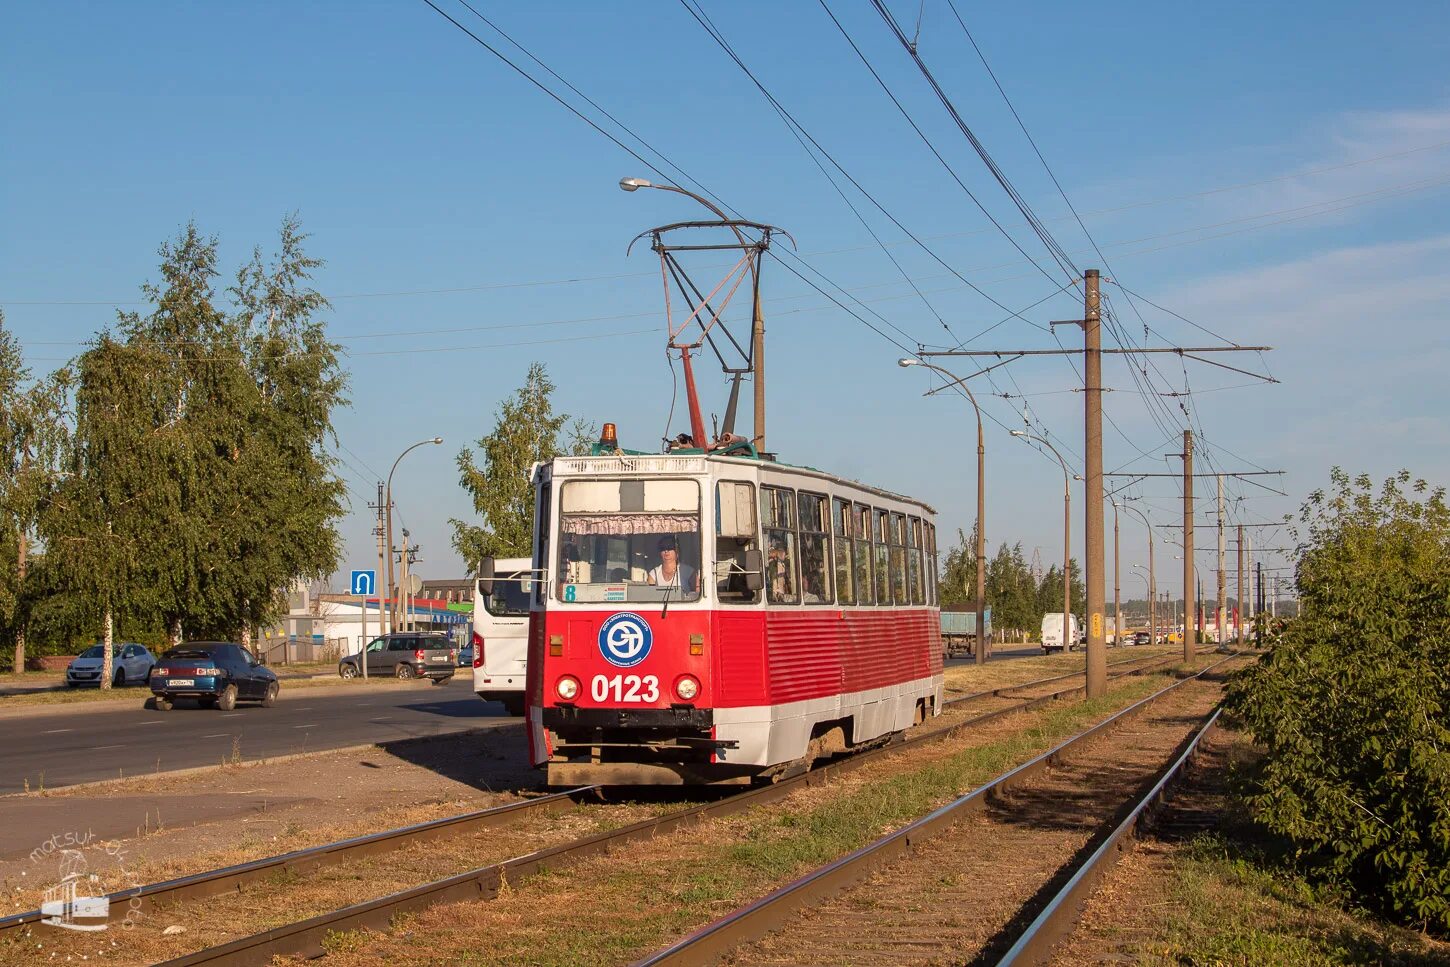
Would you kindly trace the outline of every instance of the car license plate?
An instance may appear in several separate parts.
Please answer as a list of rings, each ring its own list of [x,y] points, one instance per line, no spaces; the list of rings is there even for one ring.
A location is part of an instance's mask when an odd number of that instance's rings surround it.
[[[193,686],[195,683],[194,679],[167,679],[167,685],[171,687],[184,686]]]
[[[428,660],[432,662],[443,662],[449,659],[445,656],[430,656]]]

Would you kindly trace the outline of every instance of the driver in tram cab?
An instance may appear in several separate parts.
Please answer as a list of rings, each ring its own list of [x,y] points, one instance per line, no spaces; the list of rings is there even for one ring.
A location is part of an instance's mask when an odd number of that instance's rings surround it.
[[[699,576],[697,571],[688,565],[680,563],[677,541],[673,535],[664,535],[659,540],[657,546],[660,555],[661,563],[648,572],[648,583],[658,587],[669,587],[678,588],[695,594],[699,594]]]

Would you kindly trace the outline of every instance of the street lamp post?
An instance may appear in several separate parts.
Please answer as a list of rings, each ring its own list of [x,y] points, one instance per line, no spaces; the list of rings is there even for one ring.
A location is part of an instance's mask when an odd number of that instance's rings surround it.
[[[754,433],[752,443],[761,451],[765,451],[765,390],[764,323],[758,280],[754,287],[752,318],[751,362],[753,388]],[[619,187],[624,191],[633,192],[641,188],[646,188],[673,192],[692,198],[713,213],[723,222],[731,222],[728,216],[717,206],[702,196],[674,185],[655,184],[645,179],[636,177],[626,177],[619,180]],[[741,229],[735,224],[729,224],[742,248],[747,248],[747,241]],[[749,267],[754,280],[756,269],[753,259]],[[697,445],[703,445],[703,441],[697,441]]]
[[[1012,430],[1010,435],[1039,442],[1048,448],[1058,460],[1064,473],[1064,544],[1063,603],[1062,638],[1065,649],[1068,645],[1070,636],[1070,487],[1071,475],[1060,453],[1045,439],[1029,433],[1024,430]]]
[[[1190,615],[1187,610],[1187,596],[1185,592],[1184,599],[1185,608],[1182,617],[1183,632],[1185,636],[1188,634],[1190,622],[1196,622],[1196,615]],[[1193,566],[1193,574],[1201,586],[1201,577],[1195,562]],[[1175,544],[1181,548],[1183,546],[1165,537],[1165,543]],[[1174,559],[1180,561],[1185,559],[1183,555],[1174,555]],[[1198,642],[1195,638],[1195,644]]]
[[[1156,571],[1154,559],[1154,546],[1152,526],[1151,522],[1145,513],[1125,502],[1123,506],[1139,516],[1144,521],[1148,535],[1148,572],[1150,587],[1149,604],[1150,636],[1155,645],[1157,642],[1156,631],[1158,626],[1157,617]]]
[[[1122,624],[1120,598],[1120,539],[1118,505],[1117,500],[1110,500],[1114,510],[1114,645],[1121,647]]]
[[[1147,573],[1139,573],[1136,575],[1145,581],[1145,593],[1149,595],[1151,609],[1151,584]],[[1150,616],[1150,644],[1156,644],[1156,639],[1153,637],[1152,620]],[[1140,564],[1134,564],[1130,567],[1136,571],[1141,570],[1146,572],[1146,569]]]
[[[1155,599],[1151,569],[1135,563],[1131,567],[1136,571],[1143,571],[1138,576],[1145,580],[1145,589],[1149,615],[1149,626],[1150,644],[1157,645],[1157,631],[1155,617]]]
[[[985,592],[984,445],[983,425],[980,410],[974,396],[964,381],[936,365],[915,358],[907,357],[898,360],[898,365],[904,368],[919,365],[932,370],[953,382],[964,391],[975,412],[977,423],[977,498],[976,521],[976,632],[977,642],[975,661],[979,665],[985,663],[988,641],[985,631]]]
[[[388,551],[387,571],[389,606],[389,615],[388,632],[393,631],[397,624],[396,593],[392,555],[392,513],[393,503],[391,495],[391,483],[393,475],[404,456],[418,447],[430,444],[440,445],[444,442],[440,436],[416,442],[400,453],[391,468],[387,479],[385,503],[387,509],[386,536]],[[362,662],[366,664],[365,654]]]

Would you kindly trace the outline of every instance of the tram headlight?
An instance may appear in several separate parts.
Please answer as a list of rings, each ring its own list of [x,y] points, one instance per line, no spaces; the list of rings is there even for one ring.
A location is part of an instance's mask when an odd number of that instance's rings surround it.
[[[676,681],[675,686],[675,692],[680,699],[687,701],[693,700],[698,695],[699,689],[699,683],[693,676],[685,675]]]
[[[559,697],[566,701],[572,701],[578,696],[580,688],[578,680],[570,676],[564,676],[559,679],[556,684],[556,692]]]

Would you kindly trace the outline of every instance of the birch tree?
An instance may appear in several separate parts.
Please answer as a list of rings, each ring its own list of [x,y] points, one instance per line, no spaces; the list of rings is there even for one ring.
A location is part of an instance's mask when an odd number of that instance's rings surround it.
[[[0,516],[4,522],[0,553],[0,625],[13,640],[13,670],[24,671],[29,617],[39,592],[31,575],[31,553],[41,508],[57,484],[68,437],[64,420],[67,374],[63,371],[40,380],[31,380],[16,339],[4,329],[4,317],[0,312]]]
[[[548,461],[561,454],[586,452],[593,436],[591,426],[554,411],[552,397],[555,387],[543,364],[536,361],[529,366],[523,385],[501,404],[493,431],[476,442],[476,448],[464,448],[457,456],[461,487],[471,496],[479,524],[451,519],[454,532],[452,543],[472,572],[483,557],[524,557],[531,554],[534,500],[528,473],[535,462]]]

